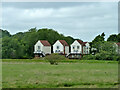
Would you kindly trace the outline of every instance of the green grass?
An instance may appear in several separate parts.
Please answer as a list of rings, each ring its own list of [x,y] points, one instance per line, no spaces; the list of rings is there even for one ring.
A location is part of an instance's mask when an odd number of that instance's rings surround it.
[[[16,60],[17,59],[12,60],[8,60],[2,60],[3,62],[2,68],[3,72],[2,71],[3,79],[2,84],[3,88],[117,88],[118,86],[118,62],[116,61],[102,61],[92,60],[68,60],[67,62],[64,60],[63,60],[58,64],[60,65],[50,65],[47,61],[39,60],[24,60],[20,59]]]

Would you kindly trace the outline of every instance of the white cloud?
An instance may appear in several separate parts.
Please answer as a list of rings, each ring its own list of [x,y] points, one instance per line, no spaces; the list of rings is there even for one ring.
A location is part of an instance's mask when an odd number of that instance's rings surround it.
[[[52,7],[44,8],[40,7],[34,8],[25,8],[25,5],[24,8],[20,8],[9,6],[10,7],[5,6],[5,8],[3,5],[3,18],[2,16],[3,22],[3,28],[8,29],[12,34],[17,32],[18,31],[22,31],[30,29],[32,27],[36,27],[41,28],[45,27],[48,28],[52,28],[66,35],[70,35],[74,37],[82,39],[86,41],[91,41],[96,35],[102,33],[100,32],[104,32],[108,35],[107,36],[110,34],[119,32],[118,31],[117,24],[117,13],[117,3],[85,3],[81,4],[81,2],[79,6],[78,2],[76,5],[72,6],[71,5],[66,7],[61,5],[61,7],[57,8],[50,6]],[[50,4],[48,3],[46,3],[46,6]],[[60,7],[60,3],[56,3],[59,5]],[[54,2],[53,5],[54,7]]]

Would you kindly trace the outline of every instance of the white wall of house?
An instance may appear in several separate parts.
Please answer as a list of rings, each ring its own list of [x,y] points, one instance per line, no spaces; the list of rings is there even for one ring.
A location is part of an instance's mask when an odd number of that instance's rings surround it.
[[[82,46],[76,39],[71,45],[71,53],[82,53]]]
[[[63,52],[63,48],[65,48],[63,46],[59,41],[58,39],[54,44],[53,47],[53,53],[58,53]]]
[[[83,46],[83,54],[86,54],[86,46]]]
[[[53,53],[64,53],[64,47],[60,42],[58,39],[53,46]],[[69,52],[69,46],[65,46],[65,54],[68,54]]]
[[[39,40],[34,46],[34,52],[41,51],[43,51],[43,45]]]
[[[43,52],[46,54],[51,54],[51,46],[43,46]]]
[[[85,54],[90,54],[90,46],[88,42],[85,44]]]
[[[34,46],[34,53],[37,52],[43,52],[45,54],[51,54],[51,46],[44,46],[39,40]]]
[[[116,51],[119,55],[120,53],[120,47],[115,43],[116,49]]]
[[[65,46],[65,54],[69,54],[69,46]]]

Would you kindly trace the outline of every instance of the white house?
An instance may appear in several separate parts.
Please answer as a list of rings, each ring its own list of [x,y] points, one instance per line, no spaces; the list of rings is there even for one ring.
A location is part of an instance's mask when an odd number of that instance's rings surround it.
[[[55,53],[68,54],[69,52],[69,47],[68,43],[64,40],[58,40],[54,43],[53,48],[53,53]]]
[[[116,50],[119,55],[120,53],[120,43],[116,43],[117,48],[116,49],[118,50]]]
[[[71,45],[71,53],[77,53],[82,54],[83,52],[83,46],[82,48],[83,41],[79,40],[75,40]]]
[[[90,50],[90,46],[88,42],[84,42],[81,40],[75,40],[71,45],[71,53],[85,54],[89,54],[90,52],[89,53]]]
[[[46,40],[39,40],[34,46],[34,52],[35,56],[42,57],[40,56],[45,56],[47,54],[51,54],[51,47],[50,43]]]
[[[69,58],[75,58],[73,59],[77,58],[75,59],[81,59],[82,55],[85,54],[89,54],[90,52],[89,53],[90,47],[90,46],[88,42],[84,42],[81,40],[75,40],[71,45],[71,52],[66,56]]]
[[[82,46],[83,44],[83,54],[90,54],[90,44],[87,42],[83,42]]]

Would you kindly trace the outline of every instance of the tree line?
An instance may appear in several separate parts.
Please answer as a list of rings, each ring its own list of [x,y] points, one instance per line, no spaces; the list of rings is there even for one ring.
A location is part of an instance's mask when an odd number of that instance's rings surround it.
[[[2,47],[2,58],[7,59],[16,59],[20,58],[18,59],[27,58],[34,58],[34,47],[35,43],[39,40],[48,40],[52,46],[56,40],[66,40],[69,45],[72,44],[75,39],[76,38],[74,38],[70,36],[65,36],[62,34],[60,34],[56,31],[52,29],[48,29],[46,28],[40,29],[32,28],[30,29],[26,32],[20,32],[13,35],[12,35],[6,30],[4,30],[0,29],[0,33],[3,33],[1,34],[0,35],[0,40],[2,40],[2,44],[1,42],[0,44]],[[118,34],[114,34],[109,36],[109,37],[106,42],[104,37],[105,35],[103,32],[102,34],[95,37],[91,43],[90,41],[91,48],[94,47],[92,48],[97,48],[97,49],[96,53],[100,53],[101,49],[100,46],[104,47],[103,48],[113,42],[120,42],[120,33]]]
[[[65,36],[62,34],[60,34],[56,31],[52,29],[42,28],[44,29],[39,29],[37,30],[36,28],[32,28],[26,32],[20,32],[13,35],[12,35],[6,30],[1,30],[0,32],[2,32],[2,35],[0,36],[2,39],[2,58],[33,58],[34,56],[34,47],[35,43],[39,40],[47,40],[49,41],[51,45],[57,40],[59,39],[62,40],[62,39],[67,41],[68,44],[71,44],[74,40],[75,39],[69,36]]]

